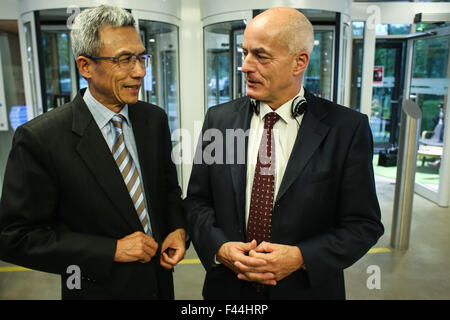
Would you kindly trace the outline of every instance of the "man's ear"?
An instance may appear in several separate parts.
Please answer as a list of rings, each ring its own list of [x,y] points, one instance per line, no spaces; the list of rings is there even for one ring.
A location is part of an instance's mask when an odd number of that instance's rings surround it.
[[[298,53],[297,53],[295,58],[294,75],[297,75],[304,72],[306,69],[308,65],[310,56],[306,50],[303,50]]]
[[[77,65],[80,73],[85,79],[89,79],[92,77],[91,72],[92,65],[93,61],[88,58],[83,56],[79,56],[76,60]]]

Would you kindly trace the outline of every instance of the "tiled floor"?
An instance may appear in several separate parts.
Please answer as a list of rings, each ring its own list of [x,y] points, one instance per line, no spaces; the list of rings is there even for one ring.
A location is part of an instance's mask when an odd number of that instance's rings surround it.
[[[347,299],[450,299],[450,208],[441,208],[419,196],[415,195],[411,229],[410,248],[404,252],[390,248],[394,187],[392,180],[376,176],[377,190],[382,210],[382,218],[385,229],[385,233],[374,247],[381,250],[373,250],[352,266],[345,270]],[[0,299],[60,299],[60,281],[58,276],[35,271],[9,271],[0,273]],[[178,265],[175,269],[175,283],[176,299],[183,300],[191,300],[202,299],[201,292],[205,272],[202,266],[198,263],[196,254],[191,246],[185,258],[188,263]],[[380,272],[380,283],[372,281],[374,276],[374,268]],[[4,271],[8,264],[0,262],[0,271]],[[370,284],[379,284],[379,288],[369,289]]]

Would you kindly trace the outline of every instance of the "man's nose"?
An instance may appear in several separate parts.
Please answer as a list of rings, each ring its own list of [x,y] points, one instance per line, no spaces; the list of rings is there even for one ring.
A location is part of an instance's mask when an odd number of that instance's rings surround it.
[[[137,60],[134,65],[132,71],[131,75],[134,77],[138,78],[142,78],[145,76],[146,72],[146,70],[145,65],[143,65]]]
[[[243,73],[246,73],[252,71],[253,67],[253,64],[250,57],[250,54],[248,54],[248,55],[244,57],[244,60],[241,69]]]

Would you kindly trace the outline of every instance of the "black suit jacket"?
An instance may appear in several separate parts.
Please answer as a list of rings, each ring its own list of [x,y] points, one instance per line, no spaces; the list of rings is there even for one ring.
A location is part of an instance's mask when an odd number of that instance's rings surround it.
[[[17,129],[7,165],[0,208],[0,259],[34,269],[62,275],[62,298],[89,299],[103,298],[110,299],[150,299],[154,298],[173,299],[172,271],[167,271],[159,265],[159,253],[148,263],[113,263],[117,240],[132,233],[143,229],[119,170],[97,124],[79,93],[73,101],[65,105],[32,120]],[[156,106],[140,102],[129,106],[129,115],[133,128],[146,194],[153,235],[160,246],[168,233],[184,226],[181,203],[181,191],[178,185],[175,166],[171,160],[171,142],[166,113]],[[67,269],[71,265],[78,265],[81,271],[81,290],[69,290],[66,285]]]
[[[272,216],[271,243],[297,245],[302,252],[307,269],[295,272],[270,289],[270,299],[345,299],[343,270],[362,257],[384,232],[380,219],[380,211],[375,188],[372,163],[373,146],[371,132],[365,115],[316,97],[305,91],[308,108],[302,122],[276,199]],[[203,133],[212,128],[209,135],[199,143],[184,205],[191,239],[207,272],[202,295],[207,299],[240,299],[243,281],[239,280],[234,273],[222,265],[214,265],[214,257],[221,245],[229,241],[245,241],[245,212],[246,164],[238,161],[239,147],[229,139],[224,137],[223,149],[219,150],[215,132],[221,132],[227,138],[226,129],[248,130],[253,112],[248,97],[246,97],[209,109],[204,122]],[[202,152],[213,149],[212,144],[216,146],[214,156],[223,155],[223,159],[211,164],[199,162]],[[245,143],[245,162],[247,158],[247,136]]]

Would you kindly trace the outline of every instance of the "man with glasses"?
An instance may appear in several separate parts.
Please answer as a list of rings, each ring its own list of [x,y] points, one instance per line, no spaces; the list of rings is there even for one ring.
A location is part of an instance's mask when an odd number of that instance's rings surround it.
[[[80,73],[88,82],[88,88],[80,91],[73,101],[26,123],[17,129],[7,166],[0,208],[0,259],[40,271],[62,274],[62,299],[174,299],[172,271],[175,265],[184,257],[186,237],[181,207],[181,191],[178,184],[176,170],[171,158],[171,138],[166,114],[159,107],[138,101],[139,92],[149,60],[130,13],[117,7],[102,6],[85,10],[77,17],[71,33],[72,47]]]

